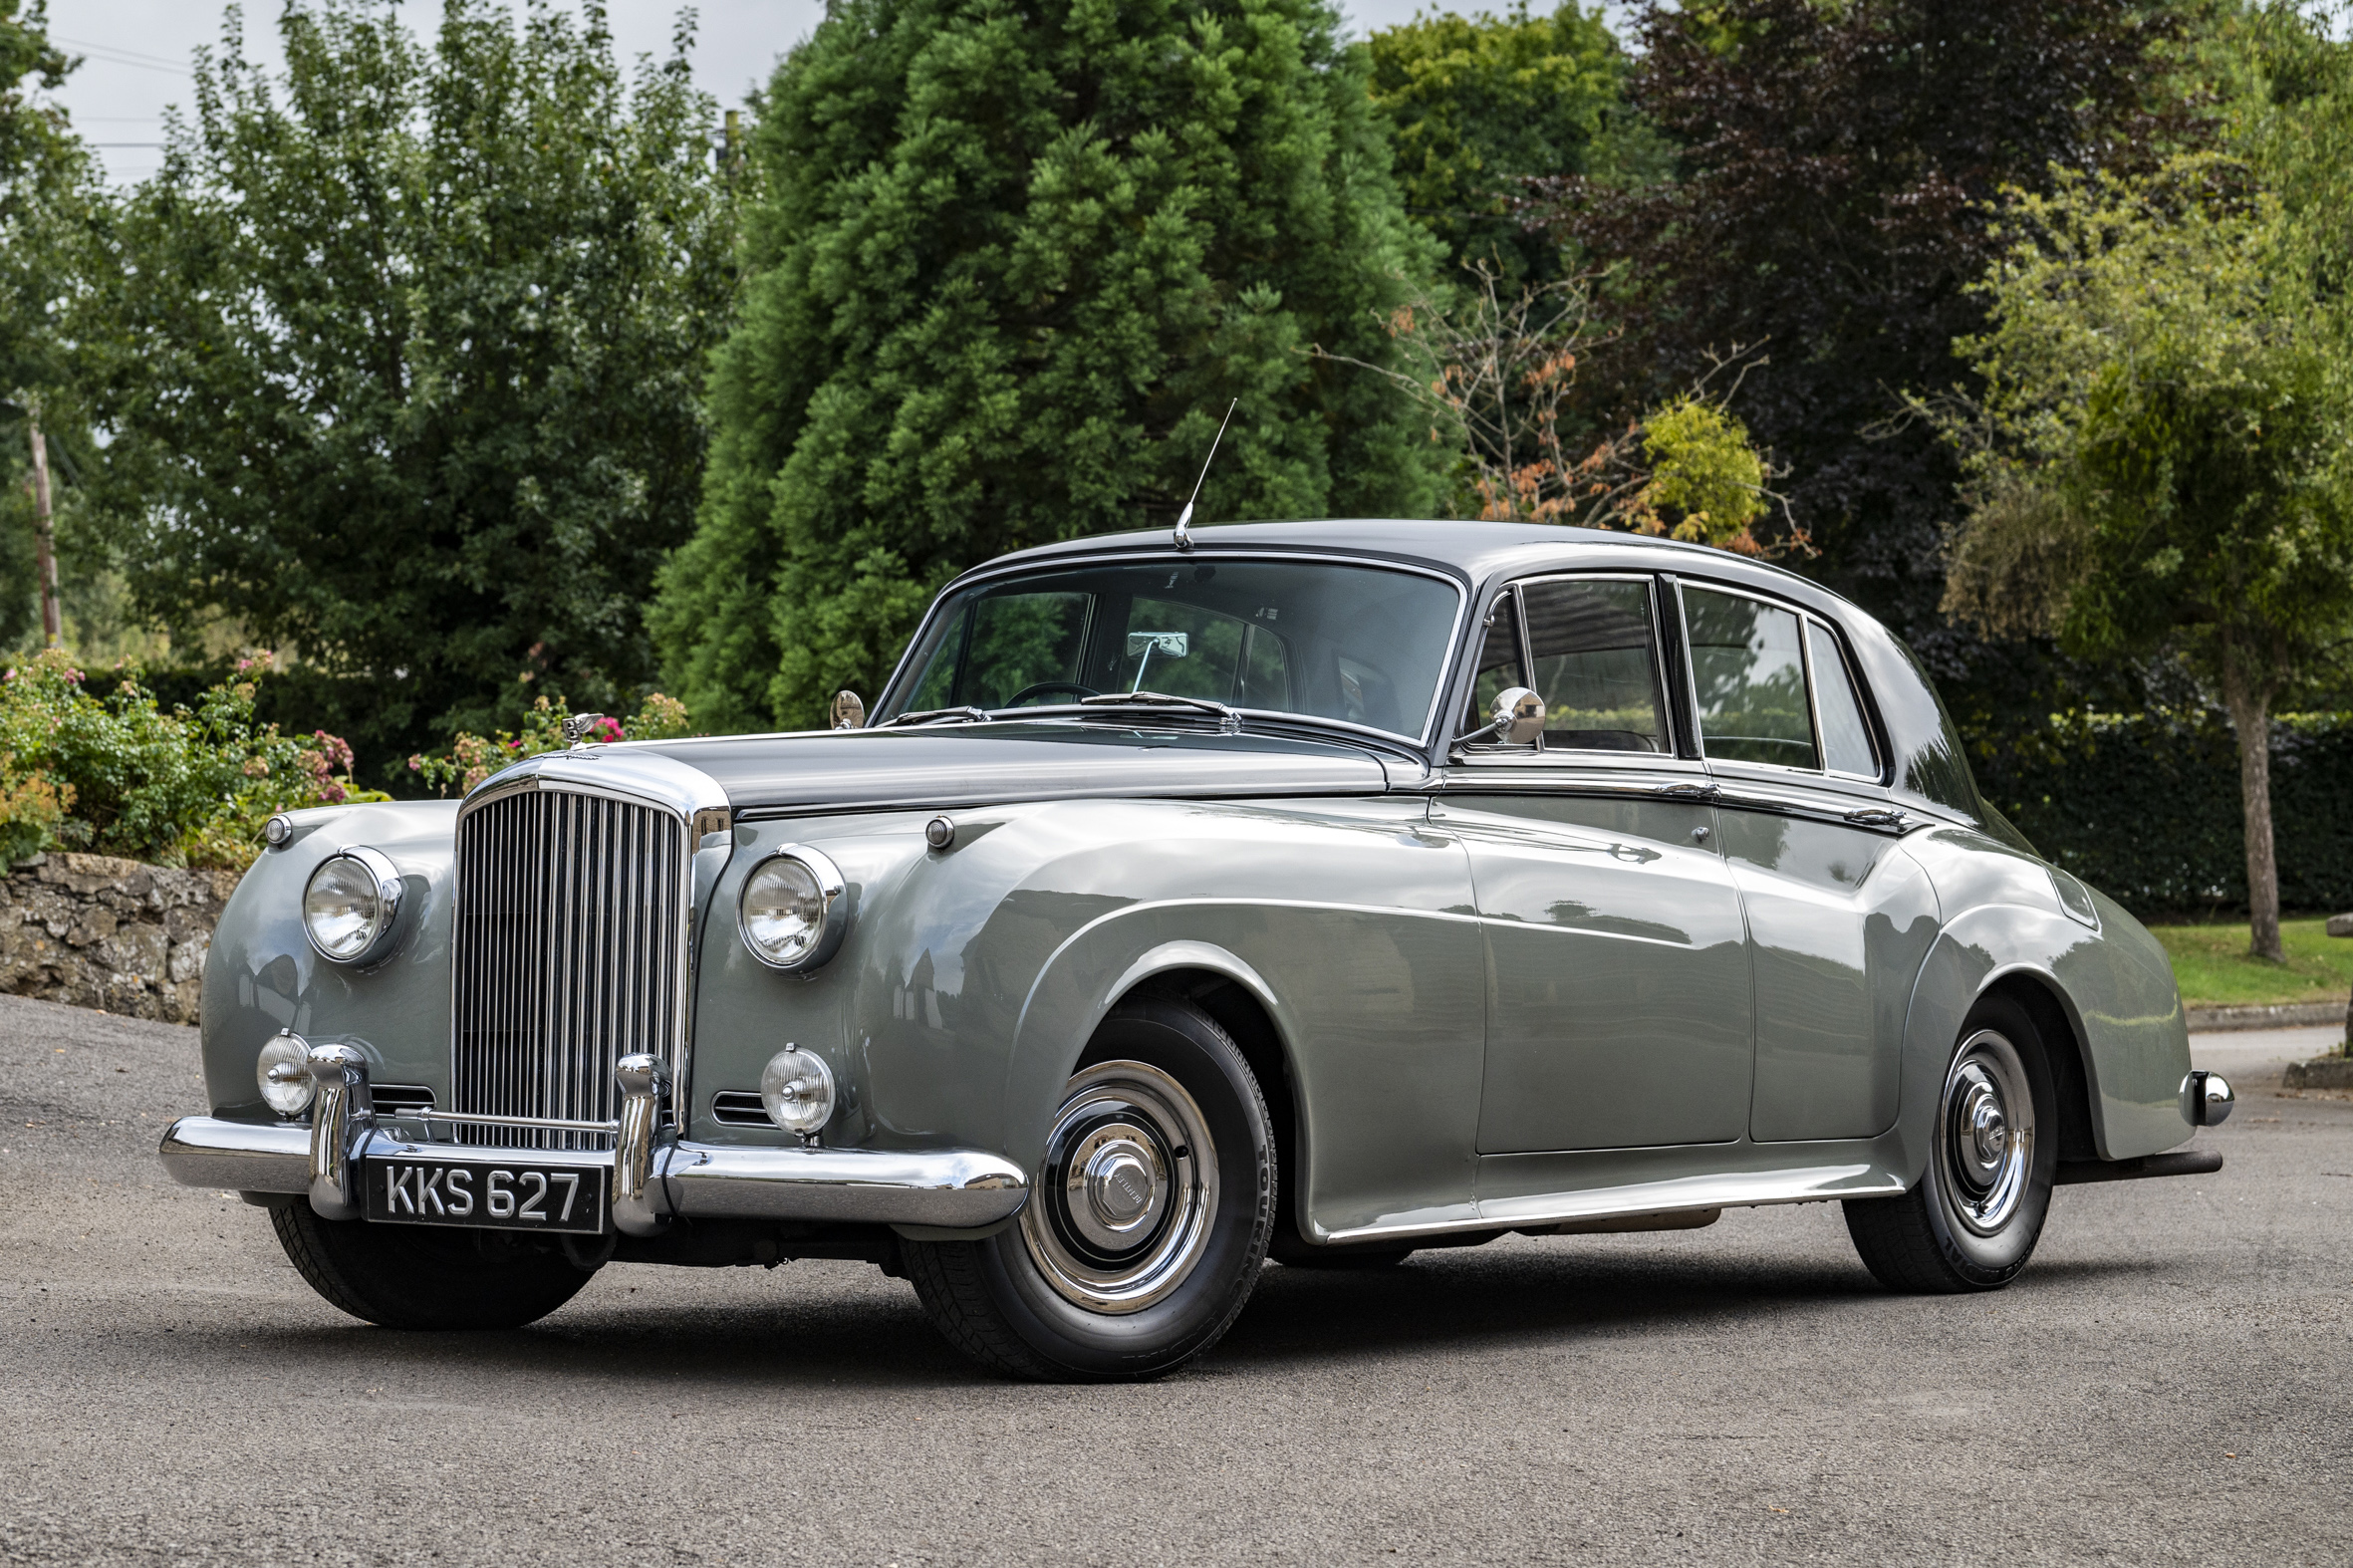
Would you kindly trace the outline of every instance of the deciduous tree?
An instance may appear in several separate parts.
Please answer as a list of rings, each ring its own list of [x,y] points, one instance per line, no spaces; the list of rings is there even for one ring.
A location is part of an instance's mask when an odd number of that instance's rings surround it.
[[[658,560],[688,532],[702,464],[701,377],[732,309],[732,195],[710,145],[716,107],[689,84],[683,20],[671,56],[626,79],[596,0],[579,19],[545,0],[529,0],[519,18],[493,0],[444,0],[436,33],[419,43],[391,7],[357,0],[296,1],[279,20],[288,67],[275,81],[248,62],[233,9],[219,55],[197,62],[195,121],[172,128],[162,171],[134,192],[116,219],[106,271],[118,281],[88,312],[91,336],[110,345],[101,412],[112,423],[111,476],[125,510],[124,567],[143,609],[182,633],[217,615],[342,676],[366,761],[379,771],[455,730],[514,721],[541,690],[611,709],[652,680],[654,659],[640,617]]]
[[[2353,648],[2353,349],[2341,297],[2318,281],[2282,203],[2244,163],[2212,153],[2181,158],[2145,178],[2066,176],[2051,196],[2017,193],[1997,231],[2011,246],[1980,287],[1990,324],[1961,344],[1984,391],[1944,421],[1972,459],[1975,506],[1958,538],[1947,606],[1994,632],[2054,632],[2070,653],[2101,659],[2163,651],[2185,656],[2222,698],[2239,746],[2252,951],[2282,957],[2268,770],[2270,709],[2279,691],[2341,662]]]
[[[1965,5],[1937,0],[1710,0],[1645,6],[1629,101],[1675,146],[1676,178],[1631,186],[1583,176],[1553,181],[1530,213],[1625,271],[1618,307],[1627,330],[1614,374],[1636,403],[1669,393],[1732,342],[1763,346],[1772,363],[1746,379],[1732,408],[1788,470],[1791,517],[1823,551],[1814,571],[1894,620],[1909,637],[1933,639],[1958,465],[1925,428],[1887,429],[1906,390],[1949,386],[1958,374],[1951,343],[1980,324],[1983,303],[1968,291],[1998,250],[1985,206],[2005,184],[2046,190],[2051,168],[2146,167],[2182,118],[2164,50],[2179,36],[2179,12],[2137,0],[1987,0]]]
[[[1495,266],[1507,287],[1553,281],[1563,272],[1557,238],[1528,228],[1518,214],[1526,177],[1590,175],[1608,178],[1648,169],[1654,141],[1625,111],[1623,85],[1629,63],[1601,14],[1566,0],[1549,16],[1531,16],[1525,0],[1518,0],[1501,15],[1427,12],[1409,23],[1371,33],[1372,94],[1395,139],[1398,181],[1413,218],[1440,239],[1455,264]]]

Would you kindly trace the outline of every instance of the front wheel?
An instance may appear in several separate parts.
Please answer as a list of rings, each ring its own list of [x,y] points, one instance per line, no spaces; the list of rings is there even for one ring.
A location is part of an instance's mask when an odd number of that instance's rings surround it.
[[[1263,1095],[1237,1047],[1212,1019],[1179,998],[1148,995],[1122,1004],[1102,1025],[1058,1106],[1037,1180],[1019,1221],[984,1241],[903,1243],[904,1264],[931,1321],[953,1345],[994,1370],[1029,1378],[1082,1382],[1160,1377],[1206,1351],[1241,1312],[1264,1260],[1275,1211],[1275,1152]]]
[[[2055,1175],[2057,1107],[2045,1043],[2024,1009],[2005,997],[1980,999],[1964,1023],[1941,1093],[1927,1171],[1911,1191],[1896,1197],[1847,1200],[1843,1205],[1850,1234],[1867,1268],[1889,1289],[1916,1293],[1951,1293],[2001,1288],[2025,1266],[2044,1224]]]
[[[349,1314],[387,1328],[413,1330],[470,1330],[514,1328],[535,1321],[565,1304],[585,1286],[592,1274],[542,1238],[498,1230],[442,1228],[322,1219],[303,1199],[271,1208],[272,1223],[290,1262],[325,1300]]]

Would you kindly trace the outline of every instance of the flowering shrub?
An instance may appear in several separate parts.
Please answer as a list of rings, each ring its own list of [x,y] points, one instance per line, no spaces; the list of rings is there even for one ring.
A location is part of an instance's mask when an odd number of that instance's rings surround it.
[[[103,696],[64,651],[51,650],[0,674],[0,850],[12,863],[47,848],[88,849],[158,864],[241,869],[259,853],[261,825],[276,811],[386,796],[354,787],[349,745],[323,731],[292,737],[254,719],[256,684],[270,673],[268,655],[239,661],[236,677],[204,690],[194,708],[162,712],[130,664],[112,670]]]
[[[566,699],[542,695],[524,716],[521,732],[501,730],[491,737],[461,731],[447,752],[411,755],[409,769],[437,793],[446,796],[454,785],[462,795],[497,770],[529,756],[566,747],[561,729],[570,714]],[[625,722],[601,715],[583,738],[596,743],[673,738],[687,733],[688,712],[682,702],[657,692],[647,695],[638,713]]]

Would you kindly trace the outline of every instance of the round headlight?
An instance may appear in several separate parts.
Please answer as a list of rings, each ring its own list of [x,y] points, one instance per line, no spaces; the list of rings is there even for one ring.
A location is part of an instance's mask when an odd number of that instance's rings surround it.
[[[314,948],[328,960],[346,965],[382,957],[391,948],[401,893],[401,879],[388,858],[373,849],[354,846],[329,857],[313,872],[304,892],[304,924]]]
[[[309,1044],[303,1038],[285,1030],[262,1046],[257,1061],[256,1076],[262,1098],[273,1111],[284,1117],[298,1116],[310,1106],[315,1094],[315,1081],[308,1067]]]
[[[833,957],[846,931],[849,915],[844,879],[829,858],[805,846],[789,846],[761,862],[748,876],[739,899],[739,926],[745,946],[761,962],[786,971],[811,970]]]
[[[768,1115],[781,1129],[806,1137],[817,1133],[832,1116],[835,1100],[833,1073],[821,1057],[791,1045],[771,1058],[764,1069],[761,1082],[761,1099]]]

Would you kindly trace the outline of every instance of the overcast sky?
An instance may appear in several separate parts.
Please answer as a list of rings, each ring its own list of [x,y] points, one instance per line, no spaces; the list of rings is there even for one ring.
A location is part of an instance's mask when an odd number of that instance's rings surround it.
[[[167,105],[190,106],[192,80],[188,63],[193,49],[219,41],[223,0],[50,0],[51,35],[61,46],[85,59],[58,96],[117,181],[141,179],[158,167],[162,112]],[[823,16],[823,0],[698,0],[698,39],[692,58],[695,80],[725,107],[736,106],[784,52]],[[622,56],[665,55],[677,0],[608,0],[611,24]],[[272,0],[250,0],[246,7],[248,57],[275,70],[282,66],[274,25],[280,7]],[[1359,33],[1408,20],[1431,0],[1342,0],[1342,9]],[[429,28],[437,7],[414,3],[407,8],[413,27]],[[1471,0],[1437,9],[1482,9]]]

